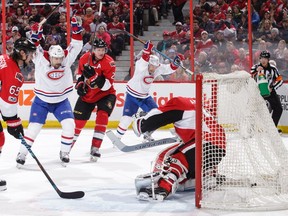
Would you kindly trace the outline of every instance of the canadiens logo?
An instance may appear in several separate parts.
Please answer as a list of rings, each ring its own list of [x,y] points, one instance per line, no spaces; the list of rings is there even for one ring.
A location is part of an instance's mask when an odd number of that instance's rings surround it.
[[[48,78],[52,79],[53,80],[57,80],[63,77],[64,75],[64,70],[53,70],[47,73]]]
[[[149,84],[153,83],[154,79],[154,77],[152,76],[147,76],[143,78],[143,80],[145,84]]]

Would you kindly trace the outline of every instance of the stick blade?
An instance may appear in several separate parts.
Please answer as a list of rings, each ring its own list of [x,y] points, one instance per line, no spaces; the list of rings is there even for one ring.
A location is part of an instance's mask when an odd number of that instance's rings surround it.
[[[58,195],[62,198],[65,199],[77,199],[81,198],[85,196],[85,193],[82,191],[77,191],[73,192],[62,192]]]

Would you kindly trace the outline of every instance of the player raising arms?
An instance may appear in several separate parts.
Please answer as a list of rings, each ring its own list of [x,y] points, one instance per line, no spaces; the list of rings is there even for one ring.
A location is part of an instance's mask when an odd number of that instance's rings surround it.
[[[101,155],[99,151],[105,134],[108,122],[108,118],[111,114],[115,105],[116,99],[115,90],[113,85],[116,68],[114,60],[107,53],[107,44],[101,39],[96,38],[93,43],[93,48],[92,53],[88,52],[80,57],[77,76],[79,77],[75,87],[79,96],[74,108],[74,114],[76,127],[74,137],[74,143],[76,142],[79,135],[90,117],[92,112],[97,105],[97,110],[95,124],[90,153],[92,162],[96,162]]]
[[[132,78],[128,82],[126,88],[126,97],[124,106],[123,111],[123,115],[117,128],[116,136],[120,139],[122,138],[131,123],[133,119],[132,116],[138,111],[139,107],[145,112],[147,112],[154,108],[158,107],[154,100],[149,94],[150,87],[156,77],[162,75],[167,75],[175,72],[181,62],[181,58],[178,56],[176,56],[173,62],[169,64],[160,64],[159,59],[156,55],[152,55],[153,44],[149,41],[147,41],[144,46],[141,58],[136,62],[135,67],[135,73]],[[145,134],[144,139],[151,140],[150,134]]]
[[[50,47],[48,52],[43,50],[43,48],[38,44],[42,37],[42,29],[37,22],[32,27],[32,38],[37,46],[36,56],[32,59],[35,65],[35,84],[34,91],[36,96],[32,104],[30,112],[29,125],[24,137],[28,145],[32,146],[43,125],[44,125],[49,112],[53,114],[60,123],[62,128],[60,158],[63,164],[64,165],[70,162],[69,155],[72,144],[75,126],[72,108],[68,99],[69,93],[73,92],[73,75],[70,67],[74,62],[83,47],[82,35],[81,33],[83,29],[77,17],[73,16],[71,20],[72,30],[72,40],[71,42],[65,51],[58,45],[53,45]],[[18,166],[24,165],[28,151],[24,145],[21,145],[16,161]]]
[[[175,144],[160,152],[157,157],[153,172],[152,174],[142,175],[137,177],[135,183],[137,194],[137,198],[141,200],[156,200],[163,201],[168,195],[173,195],[181,184],[185,188],[195,177],[195,114],[196,102],[194,98],[188,98],[178,97],[170,99],[164,106],[157,109],[153,109],[143,117],[137,118],[133,123],[133,129],[136,135],[139,136],[148,131],[153,131],[162,126],[172,123],[174,123],[175,130],[183,142]],[[219,160],[211,161],[208,168],[214,168],[221,160],[225,155],[226,138],[223,128],[218,124],[216,122],[207,110],[203,113],[204,117],[203,125],[204,135],[203,139],[205,140],[203,148],[208,149],[211,154],[216,152],[220,155]],[[152,186],[151,176],[153,176],[155,185]],[[217,141],[211,138],[218,137]]]
[[[26,66],[31,60],[36,50],[34,43],[25,38],[21,38],[15,41],[13,51],[11,55],[0,55],[0,79],[1,85],[0,104],[0,108],[2,119],[7,123],[7,129],[8,133],[15,137],[16,139],[20,139],[19,134],[24,135],[23,128],[21,120],[18,116],[17,111],[19,91],[24,81],[24,77],[21,72],[19,66],[20,65]],[[0,121],[0,155],[5,141],[5,137],[2,125]],[[0,190],[6,190],[6,181],[0,179]]]

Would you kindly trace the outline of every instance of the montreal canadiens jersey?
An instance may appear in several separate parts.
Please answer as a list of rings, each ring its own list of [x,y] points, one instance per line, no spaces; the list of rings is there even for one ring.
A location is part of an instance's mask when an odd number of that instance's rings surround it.
[[[23,85],[24,79],[24,78],[20,70],[20,69],[15,61],[7,55],[1,55],[0,58],[0,83],[1,81],[0,90],[0,110],[3,116],[7,117],[11,117],[17,115],[18,98],[20,91],[21,86]]]
[[[160,64],[160,66],[155,70],[154,74],[150,75],[148,71],[148,61],[144,60],[142,56],[136,63],[135,66],[135,72],[132,78],[128,81],[126,89],[129,94],[137,98],[141,98],[143,99],[149,97],[149,95],[150,87],[156,77],[162,75],[167,75],[172,73],[176,71],[171,68],[170,64]]]
[[[65,51],[65,56],[63,60],[62,64],[57,70],[50,64],[48,52],[43,50],[42,46],[38,46],[33,61],[35,65],[35,84],[34,91],[36,95],[43,101],[49,103],[58,103],[66,99],[73,90],[73,74],[71,70],[71,66],[75,61],[83,46],[83,40],[78,40],[72,39],[70,44]]]

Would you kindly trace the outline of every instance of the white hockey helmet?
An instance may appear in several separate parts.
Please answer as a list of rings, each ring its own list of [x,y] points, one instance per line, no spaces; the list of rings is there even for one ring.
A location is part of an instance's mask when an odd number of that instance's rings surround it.
[[[61,58],[65,56],[64,52],[61,46],[59,45],[51,45],[48,52],[50,57],[52,57]]]
[[[149,61],[149,65],[150,64],[157,67],[158,65],[159,67],[160,63],[159,58],[155,55],[150,55]]]

